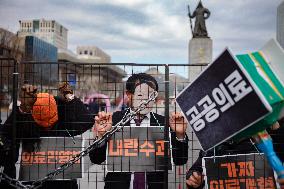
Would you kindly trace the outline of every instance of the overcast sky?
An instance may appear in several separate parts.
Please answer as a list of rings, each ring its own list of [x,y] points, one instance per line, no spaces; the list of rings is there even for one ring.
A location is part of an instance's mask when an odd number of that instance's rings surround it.
[[[68,46],[70,50],[75,51],[77,45],[95,45],[101,48],[111,55],[113,62],[157,63],[188,63],[188,43],[191,37],[189,22],[187,15],[187,5],[190,4],[192,11],[196,6],[199,0],[83,0],[0,0],[0,27],[8,29],[14,32],[18,31],[19,25],[18,20],[42,18],[49,19],[54,19],[69,29],[68,36]],[[207,22],[207,27],[209,35],[213,41],[213,56],[216,57],[227,45],[231,48],[235,54],[256,50],[271,38],[276,36],[276,15],[277,7],[283,0],[203,0],[203,4],[211,11],[211,16]]]

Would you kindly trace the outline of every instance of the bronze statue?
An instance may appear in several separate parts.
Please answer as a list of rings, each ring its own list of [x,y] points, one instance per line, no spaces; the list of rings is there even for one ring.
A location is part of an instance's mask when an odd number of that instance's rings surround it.
[[[200,1],[197,7],[191,16],[190,10],[188,5],[189,12],[188,15],[190,19],[191,29],[192,30],[191,18],[195,18],[195,22],[194,31],[192,31],[193,37],[194,38],[199,38],[208,37],[208,35],[205,22],[206,19],[209,18],[210,14],[210,11],[206,8],[204,8],[201,1]]]

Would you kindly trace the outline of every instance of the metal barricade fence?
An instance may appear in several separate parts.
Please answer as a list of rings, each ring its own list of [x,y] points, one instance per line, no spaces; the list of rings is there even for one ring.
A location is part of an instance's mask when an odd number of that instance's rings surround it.
[[[1,85],[0,90],[0,94],[1,124],[4,124],[14,108],[16,109],[17,103],[11,103],[19,100],[18,93],[21,89],[21,86],[26,83],[36,86],[39,92],[46,92],[54,95],[58,95],[58,85],[63,82],[68,82],[71,86],[76,97],[82,101],[92,115],[96,115],[100,111],[113,112],[123,110],[128,106],[128,100],[125,91],[125,84],[128,77],[135,73],[139,73],[143,72],[151,75],[157,80],[159,87],[159,92],[153,112],[165,116],[164,140],[169,141],[167,133],[169,130],[169,113],[180,111],[175,102],[176,96],[208,65],[169,64],[171,65],[158,64],[111,63],[105,64],[92,63],[88,64],[84,63],[56,62],[22,62],[18,63],[11,59],[0,59],[0,81]],[[188,125],[187,134],[189,139],[188,160],[186,165],[180,166],[173,166],[173,170],[168,170],[165,165],[164,172],[166,176],[164,180],[164,188],[178,189],[185,188],[185,175],[187,170],[197,158],[200,147],[196,138],[190,127]],[[106,174],[106,164],[96,165],[91,163],[87,155],[80,162],[85,165],[79,169],[79,177],[77,181],[79,188],[103,188]],[[27,178],[34,180],[31,172],[24,172],[20,167],[33,161],[37,164],[49,164],[48,159],[43,160],[43,154],[30,152],[23,155],[23,143],[20,147],[20,152],[16,152],[16,143],[22,138],[16,138],[16,126],[17,118],[14,116],[13,129],[13,142],[15,149],[15,154],[20,153],[16,166],[17,170],[16,179]],[[82,148],[75,145],[73,151],[80,151],[90,145],[94,139],[92,132],[90,129],[76,138],[74,139],[82,143]],[[61,153],[55,161],[67,161],[73,154],[64,154],[64,150],[61,149]],[[60,141],[57,138],[55,143],[48,139],[40,145],[47,144],[46,149]],[[163,153],[166,165],[171,159],[167,153]],[[71,175],[78,175],[78,169],[71,167]],[[65,152],[72,152],[72,147],[67,146]],[[48,172],[48,168],[42,169],[38,167],[38,171],[44,170]],[[165,145],[164,152],[171,146]],[[63,139],[64,143],[68,144],[67,139]],[[52,164],[53,168],[56,169],[56,164]],[[63,176],[56,178],[64,179],[64,173]],[[34,174],[38,176],[42,174],[38,173]],[[23,174],[30,174],[24,177]]]

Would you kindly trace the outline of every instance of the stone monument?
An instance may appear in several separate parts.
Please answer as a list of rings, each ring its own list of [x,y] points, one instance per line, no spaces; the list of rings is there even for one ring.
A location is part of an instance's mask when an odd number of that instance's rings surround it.
[[[199,3],[193,13],[191,14],[189,5],[188,7],[188,12],[189,10],[188,16],[189,16],[192,35],[192,39],[189,42],[189,51],[188,55],[189,59],[189,64],[193,65],[204,64],[208,64],[212,62],[212,45],[213,45],[212,41],[208,35],[208,32],[207,32],[205,20],[209,18],[210,16],[210,12],[207,8],[203,7],[201,0],[199,2]],[[193,81],[199,74],[205,66],[190,66],[189,69],[189,81]],[[192,19],[193,19],[195,18],[194,28],[193,29],[192,23]]]
[[[212,62],[212,41],[209,36],[206,28],[205,21],[210,15],[210,11],[206,8],[204,8],[201,1],[200,1],[197,7],[191,15],[189,5],[187,10],[189,11],[188,15],[190,20],[190,26],[192,34],[192,38],[189,42],[189,49],[188,53],[189,57],[189,64],[193,66],[189,66],[188,74],[189,82],[195,80],[200,73],[207,66],[202,66],[202,64],[208,64]],[[196,136],[193,131],[191,127],[188,128],[187,134],[193,142],[192,149],[201,149],[201,147]],[[193,150],[193,156],[189,157],[189,161],[195,161],[198,156],[198,151]],[[192,22],[193,17],[195,20],[194,27],[193,29]]]

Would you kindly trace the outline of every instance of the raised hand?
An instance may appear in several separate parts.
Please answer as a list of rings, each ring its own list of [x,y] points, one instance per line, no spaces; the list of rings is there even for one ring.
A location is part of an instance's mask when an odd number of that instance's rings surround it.
[[[37,98],[36,94],[37,90],[37,87],[28,84],[24,84],[21,88],[19,96],[20,98],[21,103],[20,107],[21,111],[25,112],[27,113],[31,111],[34,104],[35,103]],[[16,103],[15,101],[14,103]]]
[[[196,188],[200,187],[203,181],[203,177],[201,173],[197,172],[193,172],[193,174],[186,180],[186,184],[191,187]]]
[[[69,83],[67,82],[62,82],[64,83],[60,83],[58,87],[59,93],[58,95],[61,100],[68,102],[74,99],[73,91]]]
[[[112,113],[106,112],[99,112],[97,116],[95,116],[95,123],[93,128],[93,132],[95,137],[98,136],[100,139],[107,131],[111,130],[112,126]]]
[[[284,189],[284,179],[278,179],[277,181],[279,184],[281,189]]]
[[[171,129],[175,132],[177,137],[180,139],[186,138],[185,137],[185,132],[187,128],[187,121],[186,121],[181,113],[182,112],[172,112],[170,116],[170,120],[169,122]]]

